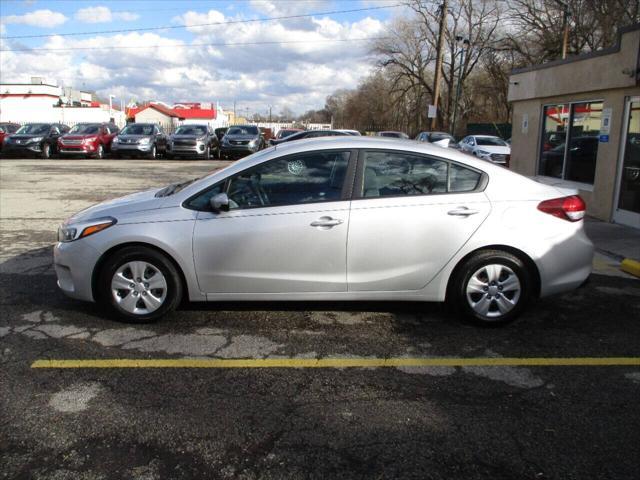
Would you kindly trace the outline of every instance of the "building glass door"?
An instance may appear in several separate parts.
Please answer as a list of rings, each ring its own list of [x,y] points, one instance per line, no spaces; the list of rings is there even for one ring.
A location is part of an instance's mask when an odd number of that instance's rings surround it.
[[[613,216],[615,222],[635,227],[640,229],[640,97],[631,97],[626,101],[625,118],[625,124],[623,128],[621,159],[622,167],[618,174],[617,205]]]

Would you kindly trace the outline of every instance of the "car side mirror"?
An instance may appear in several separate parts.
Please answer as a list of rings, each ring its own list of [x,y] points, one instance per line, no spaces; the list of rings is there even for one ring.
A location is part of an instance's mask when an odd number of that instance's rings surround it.
[[[212,209],[216,214],[222,211],[226,212],[229,211],[229,199],[227,193],[220,193],[210,198],[210,205]]]

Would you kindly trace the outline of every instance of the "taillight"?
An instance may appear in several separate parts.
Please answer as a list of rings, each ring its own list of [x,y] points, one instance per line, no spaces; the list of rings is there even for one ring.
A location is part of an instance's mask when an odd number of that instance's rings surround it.
[[[586,210],[586,205],[582,198],[577,195],[575,195],[543,201],[536,207],[541,211],[565,220],[573,222],[581,220],[584,218]]]

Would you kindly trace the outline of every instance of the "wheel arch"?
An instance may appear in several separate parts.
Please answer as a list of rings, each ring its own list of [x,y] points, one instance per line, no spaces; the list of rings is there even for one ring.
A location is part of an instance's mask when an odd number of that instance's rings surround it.
[[[464,263],[473,256],[483,251],[496,250],[503,251],[513,255],[520,259],[527,267],[532,274],[532,295],[536,298],[540,296],[541,284],[541,278],[539,270],[536,264],[530,256],[521,250],[511,246],[499,244],[493,244],[480,247],[468,253],[462,258],[459,260],[449,276],[446,289],[446,298],[449,299],[450,291],[453,283]]]
[[[95,301],[99,298],[98,283],[100,273],[107,259],[122,249],[130,247],[145,247],[155,251],[165,256],[174,266],[178,272],[182,283],[183,292],[183,300],[189,299],[189,286],[182,268],[172,255],[165,250],[157,246],[150,243],[135,241],[137,242],[128,242],[116,245],[112,247],[103,253],[95,264],[92,274],[91,281],[92,294]]]

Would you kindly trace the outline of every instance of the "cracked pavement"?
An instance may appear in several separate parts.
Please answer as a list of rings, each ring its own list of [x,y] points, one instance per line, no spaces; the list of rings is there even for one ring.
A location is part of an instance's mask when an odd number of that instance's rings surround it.
[[[0,160],[0,466],[0,479],[305,479],[309,478],[530,479],[640,479],[640,367],[436,367],[284,369],[128,369],[34,370],[29,367],[37,359],[258,358],[517,357],[579,357],[640,356],[640,282],[617,271],[606,258],[598,261],[592,280],[584,289],[538,301],[516,323],[500,329],[480,329],[455,320],[439,305],[384,303],[274,303],[186,305],[156,325],[121,324],[105,318],[98,306],[68,299],[56,288],[50,253],[57,224],[72,213],[103,199],[204,174],[224,162],[33,160]]]

